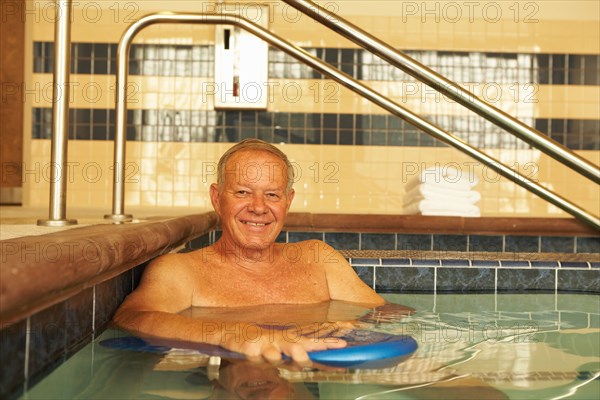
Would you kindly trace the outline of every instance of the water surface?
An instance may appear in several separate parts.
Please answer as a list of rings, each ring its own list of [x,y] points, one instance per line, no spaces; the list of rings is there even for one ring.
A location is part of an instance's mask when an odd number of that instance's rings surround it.
[[[109,329],[72,357],[24,395],[28,399],[102,398],[107,399],[412,399],[596,399],[600,396],[600,297],[591,295],[556,294],[482,294],[474,295],[386,294],[387,301],[414,308],[415,312],[408,316],[406,308],[388,308],[377,313],[361,306],[339,302],[331,302],[307,306],[268,306],[227,309],[191,309],[183,312],[192,317],[251,323],[264,327],[283,325],[299,327],[331,325],[334,321],[353,321],[359,327],[383,332],[412,335],[419,343],[418,351],[407,360],[390,368],[347,370],[315,366],[309,369],[288,362],[276,366],[236,359],[228,359],[175,349],[163,354],[110,349],[100,346],[100,341],[126,334]]]

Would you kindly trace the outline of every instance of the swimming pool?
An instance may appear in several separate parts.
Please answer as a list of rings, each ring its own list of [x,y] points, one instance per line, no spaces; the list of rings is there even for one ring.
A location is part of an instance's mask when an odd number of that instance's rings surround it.
[[[174,350],[165,355],[110,349],[101,346],[99,341],[124,334],[110,328],[70,358],[38,384],[23,393],[23,399],[75,398],[166,399],[236,399],[259,398],[340,399],[411,399],[415,398],[474,399],[596,399],[600,393],[600,296],[578,294],[514,294],[385,294],[386,300],[414,308],[416,312],[408,316],[390,313],[377,322],[369,322],[369,328],[379,331],[412,335],[420,346],[411,358],[392,368],[365,370],[338,370],[299,367],[287,364],[276,366],[224,359]],[[361,313],[355,306],[336,302],[333,307],[337,316],[352,318]],[[314,307],[297,307],[297,313],[286,310],[288,320],[316,314]],[[232,310],[226,318],[234,318],[236,310]],[[193,316],[202,311],[188,310]]]

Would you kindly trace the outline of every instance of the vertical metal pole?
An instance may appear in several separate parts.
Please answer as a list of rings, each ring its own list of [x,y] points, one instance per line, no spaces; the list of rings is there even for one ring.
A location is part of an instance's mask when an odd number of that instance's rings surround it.
[[[53,88],[53,127],[51,147],[51,172],[49,218],[37,220],[37,224],[47,226],[61,226],[77,224],[76,220],[66,218],[67,153],[69,113],[69,91],[68,87],[70,74],[70,51],[71,43],[70,39],[72,0],[56,0],[55,5],[56,10],[55,27],[55,38]]]
[[[134,217],[130,214],[125,214],[124,208],[125,198],[125,187],[124,183],[125,171],[126,147],[127,113],[127,85],[130,47],[138,25],[137,21],[127,29],[120,40],[117,51],[117,67],[115,104],[116,102],[115,127],[114,162],[113,181],[113,197],[112,214],[103,215],[106,220],[110,220],[116,223],[131,221]]]

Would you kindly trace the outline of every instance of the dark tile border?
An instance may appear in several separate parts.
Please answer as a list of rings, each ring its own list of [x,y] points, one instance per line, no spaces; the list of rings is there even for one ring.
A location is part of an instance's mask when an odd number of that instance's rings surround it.
[[[600,268],[590,268],[590,262],[569,262],[503,261],[501,267],[499,261],[475,260],[438,260],[434,259],[422,260],[418,259],[366,258],[353,258],[348,261],[357,272],[372,267],[374,272],[375,290],[383,292],[453,292],[460,293],[517,292],[537,291],[554,292],[558,291],[573,292],[600,293]],[[370,276],[365,282],[370,282]]]
[[[77,351],[89,343],[107,327],[114,313],[123,300],[138,284],[145,264],[127,271],[113,278],[82,291],[68,299],[36,313],[24,320],[1,327],[0,334],[0,398],[13,399],[21,396],[25,387],[31,388]],[[29,365],[25,365],[25,359],[29,359]],[[29,347],[25,344],[29,336]]]

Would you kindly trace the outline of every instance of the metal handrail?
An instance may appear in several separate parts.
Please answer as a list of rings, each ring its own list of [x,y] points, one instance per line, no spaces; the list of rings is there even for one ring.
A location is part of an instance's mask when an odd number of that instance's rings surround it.
[[[127,124],[126,102],[129,50],[131,42],[137,33],[148,26],[159,23],[222,24],[235,25],[251,33],[348,88],[434,137],[445,142],[486,165],[506,178],[520,185],[574,216],[600,230],[600,219],[553,192],[543,187],[465,142],[458,137],[440,128],[365,85],[350,76],[264,28],[236,15],[217,14],[156,13],[143,17],[129,26],[121,38],[117,52],[116,132],[115,137],[115,162],[113,204],[113,214],[105,217],[120,221],[130,218],[124,212],[124,195],[125,183],[121,178],[125,173],[125,131]]]
[[[410,57],[339,16],[310,0],[283,0],[288,4],[376,55],[415,78],[423,82],[491,122],[523,140],[567,166],[595,182],[600,184],[600,168],[542,133],[528,126],[499,109],[487,103],[465,89]]]
[[[72,4],[71,0],[57,0],[55,4],[56,16],[54,38],[54,60],[52,106],[53,117],[52,122],[51,157],[51,168],[49,208],[49,217],[45,219],[39,219],[36,225],[58,227],[77,224],[77,220],[66,218],[66,191],[67,181],[66,176],[67,164],[69,110],[69,92],[68,88],[70,72],[71,26]]]
[[[124,180],[119,178],[124,177],[125,169],[126,98],[129,49],[133,39],[138,32],[150,25],[160,23],[225,24],[234,25],[244,29],[325,75],[436,138],[445,142],[486,165],[506,178],[520,185],[574,216],[600,230],[600,219],[562,197],[532,181],[454,135],[436,126],[346,74],[266,29],[243,18],[235,15],[218,14],[172,13],[156,13],[142,17],[128,28],[123,35],[118,46],[117,63],[116,119],[114,184],[113,203],[113,214],[105,217],[118,221],[126,220],[130,217],[124,213]]]

